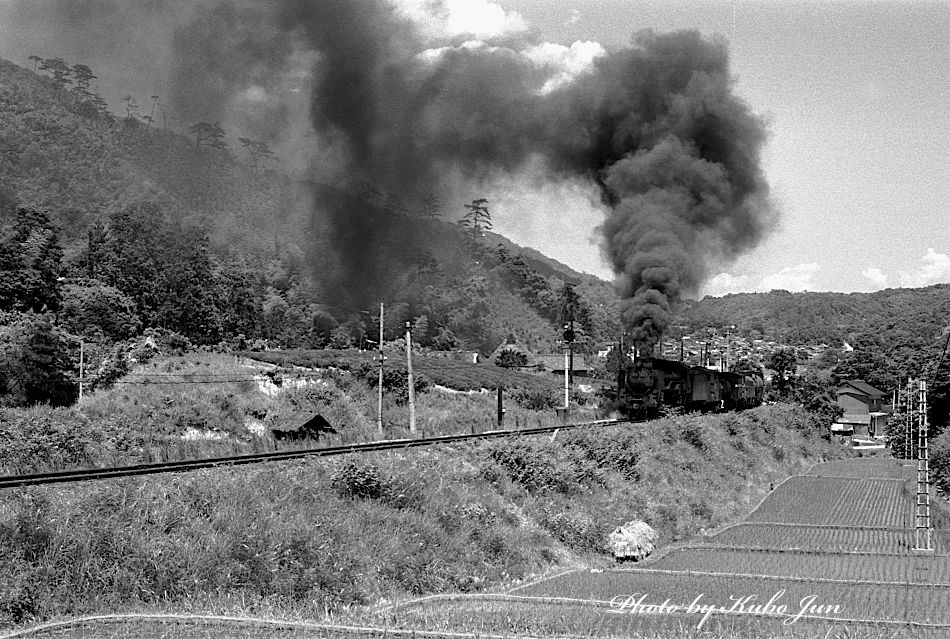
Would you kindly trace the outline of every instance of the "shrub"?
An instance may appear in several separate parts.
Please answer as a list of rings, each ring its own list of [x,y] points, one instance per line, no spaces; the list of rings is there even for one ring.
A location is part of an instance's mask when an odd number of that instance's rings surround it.
[[[589,551],[598,551],[602,549],[606,532],[590,514],[585,512],[557,511],[550,505],[544,505],[539,516],[539,523],[559,541],[575,549]]]
[[[698,420],[693,418],[687,418],[680,421],[682,429],[680,434],[683,441],[693,446],[702,452],[706,452],[707,444],[704,438],[701,427]]]
[[[741,433],[742,429],[740,419],[734,414],[728,414],[721,419],[720,426],[730,437],[735,437]]]
[[[31,621],[41,616],[43,605],[40,603],[36,585],[43,582],[31,575],[31,571],[14,570],[11,566],[7,566],[0,574],[0,625],[17,625]]]
[[[934,483],[941,490],[945,493],[950,493],[950,431],[947,431],[935,438],[930,443],[931,448],[930,455],[930,468]]]
[[[82,466],[101,456],[103,443],[106,438],[99,426],[88,421],[83,415],[72,409],[52,408],[48,406],[37,406],[27,410],[0,409],[0,465],[26,471]]]
[[[532,493],[547,491],[552,491],[564,494],[573,494],[578,492],[584,483],[604,483],[603,475],[593,463],[565,454],[558,445],[546,441],[531,441],[525,438],[517,438],[512,440],[495,442],[486,445],[487,467],[482,470],[483,477],[491,481],[497,481],[502,473]]]
[[[378,467],[372,464],[359,465],[353,461],[348,461],[331,475],[331,486],[341,497],[355,499],[380,499],[387,491],[388,485],[381,475]]]
[[[550,389],[534,387],[533,388],[517,387],[513,387],[506,390],[508,396],[520,406],[529,410],[547,410],[560,405],[560,395],[556,392]]]
[[[569,433],[565,439],[565,445],[579,449],[585,457],[598,467],[608,469],[618,473],[627,480],[637,480],[641,477],[637,465],[640,456],[636,449],[637,441],[637,435],[632,429],[623,430],[611,430],[609,433],[577,430]]]

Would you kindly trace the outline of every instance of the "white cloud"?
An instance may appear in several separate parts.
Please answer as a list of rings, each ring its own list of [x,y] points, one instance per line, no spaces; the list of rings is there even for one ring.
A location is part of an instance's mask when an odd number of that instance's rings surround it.
[[[576,41],[569,46],[552,43],[543,43],[526,49],[523,54],[537,65],[550,71],[552,75],[541,88],[541,94],[546,93],[573,80],[577,76],[590,70],[595,59],[607,53],[601,44],[591,41]]]
[[[483,52],[492,52],[498,50],[498,47],[490,46],[480,40],[468,40],[456,46],[449,46],[426,49],[417,54],[417,58],[431,63],[436,61],[447,52],[453,50],[479,50]]]
[[[815,289],[813,278],[820,269],[819,264],[813,262],[800,264],[791,267],[787,267],[776,273],[763,278],[759,285],[759,289],[767,291],[775,289],[781,289],[795,292]]]
[[[577,41],[568,46],[547,42],[529,47],[518,53],[540,69],[546,79],[538,90],[539,94],[544,94],[572,81],[577,77],[591,69],[595,59],[607,53],[601,44],[591,41]],[[418,58],[427,62],[435,62],[448,51],[463,49],[493,52],[500,48],[478,39],[473,39],[454,46],[448,46],[426,49],[418,54]]]
[[[888,277],[879,268],[873,267],[867,267],[861,271],[862,276],[871,281],[876,290],[886,288]]]
[[[702,295],[721,296],[732,293],[737,293],[749,290],[749,277],[745,275],[736,276],[723,272],[713,277],[705,283],[702,289]]]
[[[901,271],[899,278],[901,287],[921,287],[939,283],[950,282],[950,255],[936,252],[933,248],[928,248],[926,253],[921,259],[921,265],[913,272]]]
[[[581,17],[580,12],[577,8],[573,8],[571,14],[571,16],[565,21],[564,25],[573,25],[580,21]]]
[[[488,38],[501,35],[526,31],[528,26],[523,17],[516,11],[506,11],[499,5],[489,0],[444,0],[439,3],[433,3],[429,0],[397,0],[396,4],[401,13],[417,24],[422,31],[432,37],[451,37],[461,35],[470,35],[480,38]]]

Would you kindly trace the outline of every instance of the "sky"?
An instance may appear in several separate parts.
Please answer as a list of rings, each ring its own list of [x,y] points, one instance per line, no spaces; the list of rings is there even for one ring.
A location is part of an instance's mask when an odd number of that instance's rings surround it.
[[[715,264],[697,295],[778,289],[849,292],[950,282],[950,72],[950,2],[925,3],[897,0],[870,2],[747,0],[444,0],[437,16],[430,15],[431,0],[398,0],[408,15],[438,34],[467,34],[473,39],[529,33],[540,43],[529,52],[536,60],[556,59],[566,78],[581,72],[600,51],[627,45],[636,31],[693,29],[728,40],[736,93],[766,122],[770,135],[763,154],[764,169],[780,219],[763,243],[731,263]],[[604,212],[594,185],[579,182],[541,183],[521,174],[501,177],[472,196],[488,198],[496,231],[578,269],[612,280],[612,274],[598,247]],[[21,1],[16,21],[11,18],[14,0],[0,0],[0,56],[26,66],[29,53],[81,61],[84,46],[102,48],[103,41],[119,37],[103,19],[98,32],[64,42],[43,28],[42,17],[25,15]],[[144,29],[134,42],[114,41],[115,56],[96,62],[104,92],[116,108],[126,86],[144,95],[160,90],[166,72],[160,62],[167,44]],[[105,0],[75,0],[75,10],[102,5]],[[138,61],[137,69],[128,67],[130,50]]]
[[[766,175],[782,219],[762,245],[730,264],[720,264],[699,294],[716,294],[773,289],[852,292],[950,282],[950,36],[950,3],[884,2],[785,2],[766,0],[688,2],[663,0],[651,1],[506,0],[499,3],[553,43],[596,41],[608,47],[625,44],[633,32],[646,28],[662,31],[687,28],[723,35],[729,42],[736,92],[767,121],[770,135],[763,157]],[[584,249],[585,232],[596,223],[596,211],[583,213],[584,224],[563,219],[554,235],[549,228],[519,229],[515,236],[572,265],[607,278],[608,274]]]

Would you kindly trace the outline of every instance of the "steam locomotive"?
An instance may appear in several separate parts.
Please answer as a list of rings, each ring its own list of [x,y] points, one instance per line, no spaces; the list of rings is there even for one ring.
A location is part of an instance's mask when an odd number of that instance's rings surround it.
[[[764,391],[764,378],[761,372],[728,372],[713,370],[698,366],[690,366],[678,361],[655,358],[639,358],[635,361],[626,363],[621,369],[618,376],[617,402],[619,412],[629,418],[651,418],[659,415],[661,407],[680,407],[688,411],[738,410],[761,405]]]

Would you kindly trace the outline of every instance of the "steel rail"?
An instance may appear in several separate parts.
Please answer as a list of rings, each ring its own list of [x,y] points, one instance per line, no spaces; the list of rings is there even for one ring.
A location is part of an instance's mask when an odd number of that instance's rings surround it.
[[[273,461],[285,461],[311,457],[331,456],[354,453],[390,450],[492,438],[543,434],[570,429],[628,423],[634,420],[598,420],[594,421],[521,429],[509,429],[485,431],[480,433],[449,435],[422,438],[386,440],[290,451],[280,451],[168,462],[149,463],[118,467],[82,469],[19,475],[0,476],[0,489],[36,485],[86,481],[174,472],[182,472],[226,466],[232,466]]]

